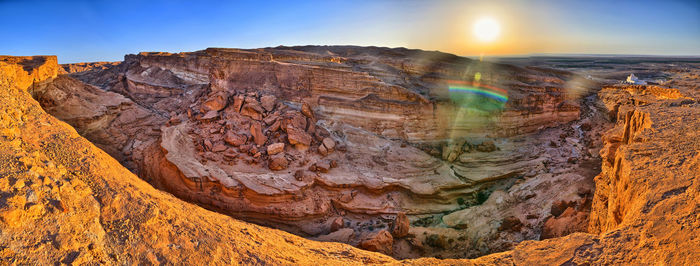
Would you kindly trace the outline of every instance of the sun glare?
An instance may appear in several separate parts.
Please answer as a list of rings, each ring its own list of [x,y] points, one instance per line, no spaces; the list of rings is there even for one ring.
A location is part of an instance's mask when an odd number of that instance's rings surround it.
[[[499,36],[500,32],[500,26],[498,22],[494,19],[490,17],[484,17],[477,20],[474,25],[473,29],[475,37],[480,41],[485,42],[491,42],[495,40]]]

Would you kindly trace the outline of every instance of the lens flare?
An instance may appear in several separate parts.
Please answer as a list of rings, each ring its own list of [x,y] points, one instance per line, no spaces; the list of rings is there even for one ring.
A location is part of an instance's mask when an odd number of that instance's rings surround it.
[[[482,84],[476,82],[456,81],[448,81],[450,93],[468,93],[485,97],[495,100],[499,102],[503,103],[507,102],[508,98],[507,91],[490,85]]]

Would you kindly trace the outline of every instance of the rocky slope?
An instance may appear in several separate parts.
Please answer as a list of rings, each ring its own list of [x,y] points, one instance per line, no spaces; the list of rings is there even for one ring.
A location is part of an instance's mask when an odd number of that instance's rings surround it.
[[[539,242],[525,241],[510,252],[492,255],[482,259],[519,264],[531,264],[544,260],[553,264],[653,264],[686,265],[696,264],[700,254],[696,247],[700,244],[700,147],[698,126],[700,122],[700,105],[697,100],[700,96],[698,71],[696,67],[683,70],[675,68],[670,74],[674,77],[664,87],[654,86],[613,86],[603,88],[599,95],[617,122],[614,128],[604,134],[605,146],[600,152],[603,158],[602,171],[595,179],[596,188],[593,200],[588,234],[577,233],[566,237]]]
[[[565,79],[575,76],[571,73],[477,62],[447,54],[403,49],[340,47],[282,47],[256,50],[214,49],[182,54],[148,53],[126,56],[123,63],[106,67],[102,65],[39,85],[30,91],[48,112],[74,126],[79,132],[148,182],[181,198],[245,220],[279,228],[308,237],[357,245],[412,222],[415,231],[394,234],[387,253],[400,257],[440,254],[451,257],[475,256],[507,249],[514,239],[538,239],[548,212],[538,212],[517,218],[526,222],[523,231],[511,230],[508,237],[500,237],[502,217],[474,232],[442,228],[463,228],[468,221],[455,214],[443,222],[442,215],[480,204],[493,190],[507,191],[516,181],[533,177],[562,180],[551,188],[564,187],[582,193],[563,192],[526,200],[528,204],[549,206],[557,201],[571,202],[590,194],[594,172],[576,170],[595,158],[596,143],[585,140],[596,136],[593,132],[579,130],[579,123],[603,123],[599,115],[579,121],[581,100],[570,95]],[[464,103],[448,88],[455,80],[475,82],[507,89],[507,103],[498,105],[483,100]],[[430,238],[447,235],[455,245],[464,246],[458,253],[442,244],[435,246]],[[408,214],[406,219],[396,219],[403,213]],[[516,212],[511,205],[505,212]],[[530,197],[529,192],[517,197]]]

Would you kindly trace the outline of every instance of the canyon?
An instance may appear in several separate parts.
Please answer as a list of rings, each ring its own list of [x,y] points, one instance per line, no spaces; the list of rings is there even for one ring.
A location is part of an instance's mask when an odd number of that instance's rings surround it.
[[[301,46],[242,50],[214,48],[188,53],[143,53],[125,56],[125,61],[59,65],[55,57],[2,57],[2,172],[2,260],[9,262],[83,261],[171,263],[205,261],[257,263],[367,263],[522,264],[545,261],[552,264],[664,263],[689,264],[700,256],[696,250],[700,217],[697,128],[699,113],[697,63],[685,63],[691,67],[665,66],[669,80],[661,86],[623,85],[565,70],[478,61],[443,53],[397,48],[334,46]],[[487,85],[507,91],[507,103],[484,100],[464,102],[449,86],[456,81]],[[355,249],[351,245],[395,257]]]

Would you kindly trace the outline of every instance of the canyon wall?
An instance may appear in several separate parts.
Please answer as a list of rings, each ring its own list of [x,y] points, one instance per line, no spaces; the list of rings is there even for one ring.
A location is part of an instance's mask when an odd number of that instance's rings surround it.
[[[33,83],[45,82],[56,76],[58,68],[54,57],[2,57],[0,61],[0,191],[2,200],[0,207],[0,261],[4,264],[122,264],[127,263],[162,264],[232,264],[237,263],[310,264],[387,263],[393,261],[390,257],[353,248],[343,244],[314,242],[280,231],[238,221],[224,215],[212,212],[182,201],[167,193],[157,190],[121,166],[117,161],[82,137],[69,125],[45,113],[27,91]]]
[[[577,139],[593,137],[592,132],[578,130],[581,99],[569,97],[565,80],[574,75],[567,72],[530,69],[475,61],[443,53],[401,49],[342,47],[284,47],[248,50],[212,48],[190,53],[144,53],[126,56],[122,64],[95,64],[93,68],[56,78],[30,91],[47,111],[74,126],[83,135],[148,182],[180,198],[232,216],[314,238],[359,245],[411,222],[417,231],[393,234],[394,242],[386,252],[400,256],[441,253],[447,256],[474,256],[507,249],[513,241],[500,237],[499,225],[491,223],[471,233],[457,229],[467,223],[466,219],[448,220],[449,233],[442,229],[443,215],[481,204],[492,191],[507,191],[516,181],[550,173],[561,181],[551,186],[554,192],[559,185],[583,192],[573,195],[560,193],[529,199],[547,207],[558,201],[573,202],[590,193],[591,174],[569,176],[567,169],[596,158],[588,151],[596,146]],[[484,108],[494,104],[486,99],[461,105],[448,90],[449,81],[471,82],[475,80],[505,89],[509,100],[495,109]],[[538,239],[547,212],[534,211],[521,229],[506,232],[516,239]],[[474,249],[468,244],[457,253],[443,245],[423,247],[432,235],[448,233],[459,243],[476,243],[483,248]],[[553,134],[558,140],[553,144],[547,141]],[[485,241],[493,237],[504,241]]]

